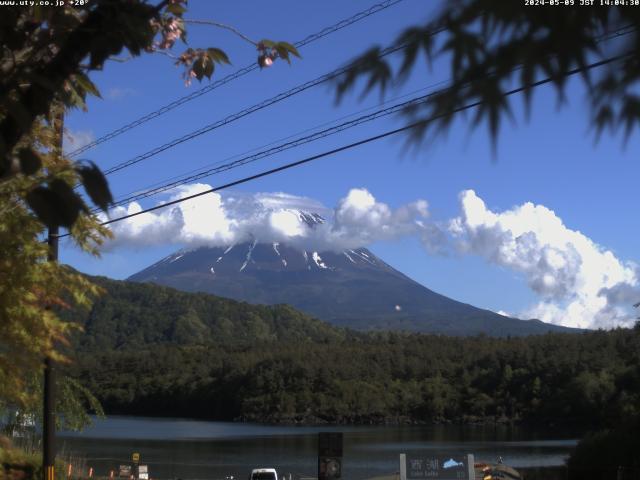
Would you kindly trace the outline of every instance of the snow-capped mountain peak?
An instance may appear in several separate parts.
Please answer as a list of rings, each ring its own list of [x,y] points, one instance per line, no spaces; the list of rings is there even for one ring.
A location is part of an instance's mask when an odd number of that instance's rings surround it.
[[[204,247],[176,252],[129,278],[134,281],[150,281],[183,290],[204,292],[253,303],[276,304],[289,304],[305,312],[338,325],[364,329],[396,329],[459,334],[491,333],[501,335],[514,335],[546,332],[554,327],[537,321],[526,322],[506,317],[459,302],[438,294],[419,284],[393,268],[364,247],[338,251],[321,251],[310,246],[302,248],[283,242],[253,238],[246,242],[216,247]],[[322,223],[322,217],[304,215],[305,221],[316,226]]]

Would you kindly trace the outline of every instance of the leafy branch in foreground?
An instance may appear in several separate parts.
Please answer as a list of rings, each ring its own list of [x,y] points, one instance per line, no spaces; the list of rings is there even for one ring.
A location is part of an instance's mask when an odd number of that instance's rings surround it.
[[[402,60],[396,69],[388,59],[379,57],[379,47],[375,47],[352,62],[352,69],[336,82],[336,93],[338,101],[362,79],[366,80],[363,95],[376,88],[383,93],[390,87],[407,81],[419,58],[424,58],[429,65],[441,59],[450,67],[449,85],[425,102],[403,112],[413,122],[435,118],[411,130],[409,141],[431,140],[450,129],[456,109],[468,104],[482,102],[471,122],[472,129],[486,123],[495,145],[504,116],[512,118],[510,101],[503,93],[522,84],[527,115],[530,109],[534,82],[542,77],[552,77],[559,104],[564,104],[567,84],[565,74],[571,69],[580,68],[591,110],[591,122],[597,137],[605,130],[613,132],[623,128],[627,139],[640,122],[640,97],[637,92],[640,76],[640,37],[636,29],[640,22],[640,8],[566,6],[559,10],[526,7],[523,2],[497,2],[490,0],[457,0],[446,3],[431,22],[406,29],[390,47],[402,47]],[[596,78],[586,66],[591,62],[619,56],[619,61],[608,65],[602,74]]]
[[[86,109],[87,96],[101,96],[89,77],[89,73],[103,68],[106,61],[116,60],[125,49],[132,58],[145,53],[163,53],[175,59],[176,63],[185,67],[185,80],[212,78],[216,64],[229,64],[230,60],[224,51],[218,48],[189,48],[179,55],[169,53],[179,39],[185,42],[187,33],[183,16],[186,11],[186,0],[165,0],[154,6],[142,0],[106,0],[98,2],[86,2],[80,7],[67,2],[61,7],[35,6],[7,9],[0,18],[0,150],[0,184],[9,181],[18,175],[35,176],[41,180],[22,196],[45,225],[70,227],[86,208],[79,194],[46,173],[39,152],[25,141],[38,121],[51,116],[53,106],[60,102],[65,109],[78,108]],[[90,162],[74,166],[91,200],[104,211],[112,201],[107,183],[99,169]],[[290,55],[300,56],[294,46],[285,42],[253,41],[241,35],[257,48],[260,66],[269,66],[277,57],[290,62]],[[202,23],[222,27],[217,22],[189,20],[190,23]]]

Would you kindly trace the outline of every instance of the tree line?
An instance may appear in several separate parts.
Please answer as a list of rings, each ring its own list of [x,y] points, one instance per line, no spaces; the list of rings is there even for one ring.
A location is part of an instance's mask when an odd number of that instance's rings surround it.
[[[569,423],[594,428],[620,424],[631,418],[640,418],[640,324],[634,328],[572,334],[551,334],[518,338],[460,337],[395,333],[348,334],[312,340],[263,340],[231,344],[211,342],[197,345],[155,344],[136,349],[92,351],[82,351],[68,371],[100,399],[107,413],[194,417],[215,420],[242,420],[272,422],[350,423],[417,422],[502,422]]]

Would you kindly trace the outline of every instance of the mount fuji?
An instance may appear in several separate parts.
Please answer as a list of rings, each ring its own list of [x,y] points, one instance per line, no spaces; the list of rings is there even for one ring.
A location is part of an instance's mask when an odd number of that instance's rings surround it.
[[[429,289],[396,270],[365,248],[346,249],[338,252],[306,249],[298,239],[295,244],[251,238],[247,241],[221,247],[203,247],[179,251],[129,277],[129,281],[150,282],[190,292],[203,292],[255,304],[288,304],[304,312],[335,325],[362,330],[398,330],[455,335],[471,335],[483,333],[496,336],[539,334],[551,331],[568,331],[573,330],[533,320],[522,320],[511,318],[450,299]],[[297,214],[301,223],[312,229],[324,223],[323,217],[317,214],[299,211]]]

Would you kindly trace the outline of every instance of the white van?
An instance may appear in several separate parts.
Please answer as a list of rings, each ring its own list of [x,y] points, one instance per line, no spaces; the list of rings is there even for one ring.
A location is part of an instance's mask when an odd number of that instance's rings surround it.
[[[258,469],[253,469],[249,478],[249,480],[278,480],[278,478],[276,470],[272,468],[262,468]]]

